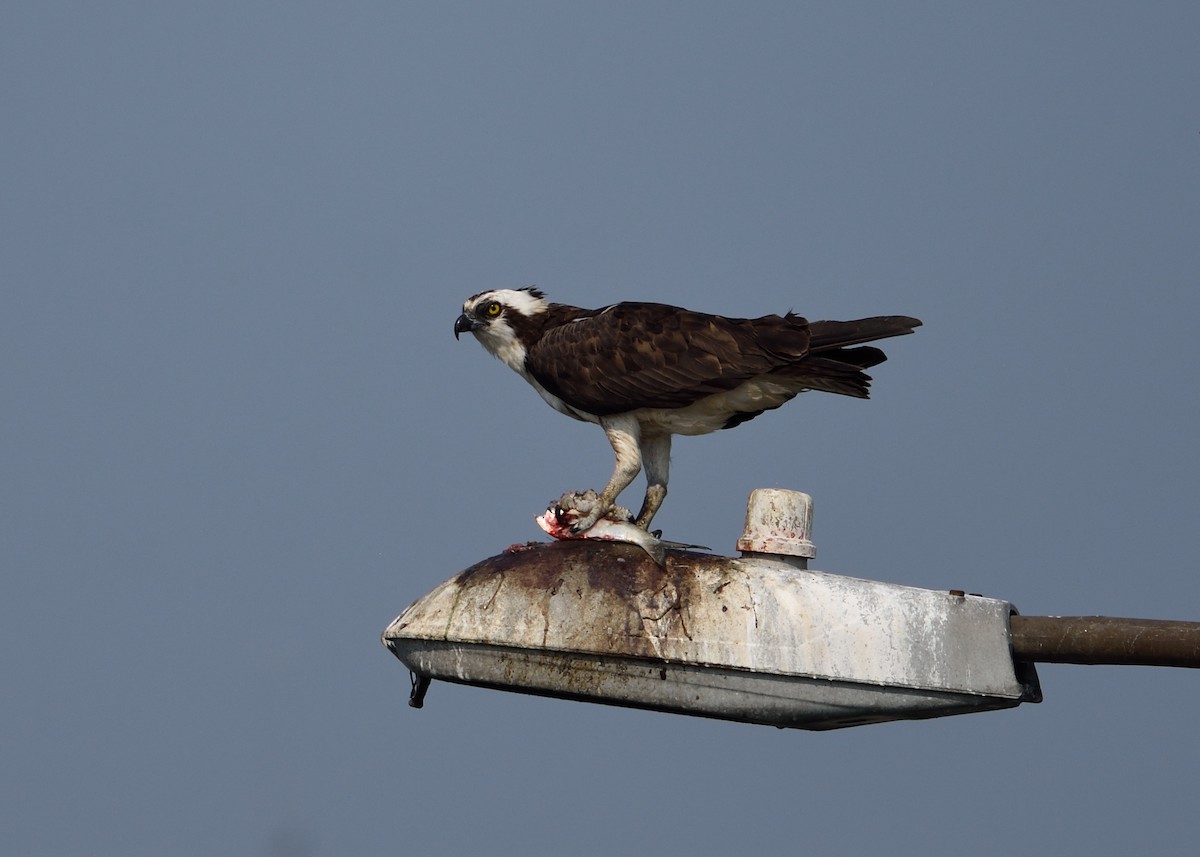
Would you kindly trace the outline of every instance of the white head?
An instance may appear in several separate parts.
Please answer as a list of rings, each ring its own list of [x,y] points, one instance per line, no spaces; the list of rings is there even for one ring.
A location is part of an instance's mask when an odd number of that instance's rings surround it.
[[[494,289],[474,295],[464,302],[462,314],[455,320],[454,331],[456,338],[463,332],[470,332],[490,352],[518,372],[523,372],[526,351],[535,339],[541,324],[535,320],[547,311],[549,305],[541,291],[531,286],[520,289]]]

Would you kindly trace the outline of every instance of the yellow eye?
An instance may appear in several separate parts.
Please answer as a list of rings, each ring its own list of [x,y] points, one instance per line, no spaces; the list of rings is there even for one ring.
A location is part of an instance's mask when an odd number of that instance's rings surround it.
[[[484,311],[486,316],[493,318],[499,316],[501,312],[501,305],[497,302],[493,301],[486,306]]]

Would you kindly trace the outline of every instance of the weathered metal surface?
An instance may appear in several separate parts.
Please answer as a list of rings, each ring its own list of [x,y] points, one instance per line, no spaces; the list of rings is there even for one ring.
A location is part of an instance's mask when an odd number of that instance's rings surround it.
[[[804,493],[786,489],[754,489],[748,499],[746,520],[743,532],[736,544],[737,550],[748,553],[762,553],[807,559],[815,557],[816,550],[811,538],[813,515],[812,497]],[[806,567],[806,563],[801,563],[799,567]]]
[[[518,691],[782,726],[823,729],[902,718],[918,718],[1012,706],[1041,698],[1032,666],[1018,675],[1008,650],[1009,606],[1007,602],[824,574],[755,555],[739,559],[671,550],[660,568],[639,547],[618,543],[569,541],[496,556],[467,569],[409,607],[382,635],[385,643],[416,675]]]
[[[1198,622],[1093,616],[1059,617],[1033,616],[1013,616],[1011,624],[1013,658],[1019,661],[1082,664],[1142,665],[1200,668],[1200,626]]]

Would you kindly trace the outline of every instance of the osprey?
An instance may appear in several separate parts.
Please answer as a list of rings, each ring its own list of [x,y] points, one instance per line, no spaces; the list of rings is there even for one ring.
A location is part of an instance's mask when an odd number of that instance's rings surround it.
[[[861,343],[911,333],[922,322],[906,316],[884,316],[851,321],[809,321],[792,313],[751,318],[728,318],[656,303],[623,302],[593,310],[549,302],[538,288],[491,289],[468,298],[454,324],[455,337],[470,331],[484,348],[522,376],[551,407],[565,415],[602,426],[615,453],[615,469],[592,509],[573,523],[572,533],[584,533],[613,508],[617,498],[644,466],[647,484],[644,501],[634,523],[646,530],[666,496],[672,434],[698,435],[731,428],[782,405],[804,390],[818,390],[867,399],[870,377],[862,371],[887,359],[881,350]]]

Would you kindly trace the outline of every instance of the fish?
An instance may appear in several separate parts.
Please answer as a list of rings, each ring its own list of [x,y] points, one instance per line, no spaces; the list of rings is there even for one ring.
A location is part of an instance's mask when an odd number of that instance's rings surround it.
[[[709,549],[704,546],[661,540],[661,531],[650,532],[633,523],[630,511],[622,507],[616,507],[587,530],[579,534],[571,533],[570,526],[590,511],[597,498],[596,492],[590,489],[585,492],[568,492],[556,500],[550,502],[545,512],[534,519],[541,529],[554,538],[563,540],[572,539],[595,539],[630,543],[642,548],[660,567],[665,567],[666,551],[670,549]]]

